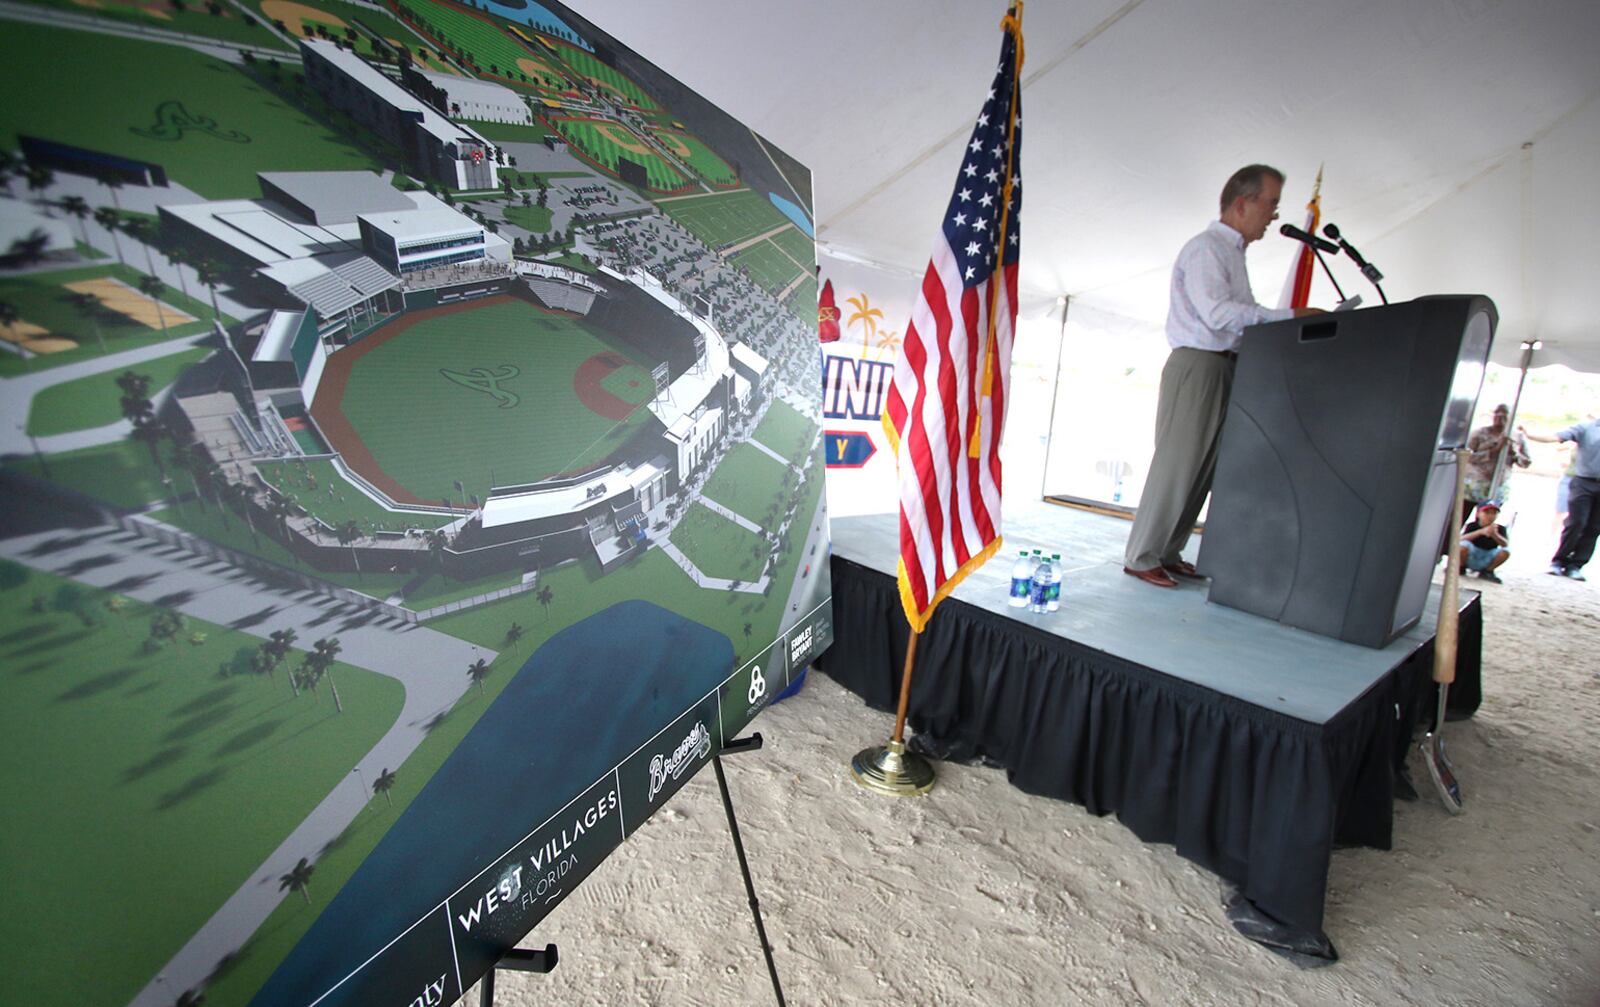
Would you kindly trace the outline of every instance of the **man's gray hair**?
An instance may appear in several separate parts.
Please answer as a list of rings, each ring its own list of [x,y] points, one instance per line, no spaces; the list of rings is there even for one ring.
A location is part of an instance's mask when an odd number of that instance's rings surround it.
[[[1220,211],[1225,213],[1235,200],[1242,197],[1249,198],[1259,195],[1262,191],[1267,177],[1272,177],[1282,184],[1285,180],[1285,175],[1276,168],[1263,164],[1252,164],[1238,170],[1229,178],[1222,191],[1220,199]]]

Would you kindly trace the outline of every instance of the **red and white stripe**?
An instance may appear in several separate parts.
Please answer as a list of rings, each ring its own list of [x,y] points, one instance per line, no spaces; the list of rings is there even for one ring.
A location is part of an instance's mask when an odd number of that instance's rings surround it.
[[[999,450],[1008,400],[1008,376],[1014,333],[1017,268],[1009,264],[988,281],[968,288],[963,284],[952,249],[941,237],[936,243],[902,346],[887,402],[885,425],[896,454],[900,480],[901,594],[911,626],[920,633],[937,602],[1000,546],[1002,466]],[[997,300],[990,395],[983,395],[984,341],[988,332],[991,283],[1002,282]],[[978,435],[976,458],[969,451],[975,430]]]

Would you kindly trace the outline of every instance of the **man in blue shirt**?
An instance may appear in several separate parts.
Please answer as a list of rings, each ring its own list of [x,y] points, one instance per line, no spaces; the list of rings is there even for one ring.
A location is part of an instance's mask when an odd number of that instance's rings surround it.
[[[1577,446],[1569,488],[1567,518],[1549,573],[1581,581],[1586,579],[1581,570],[1591,558],[1600,535],[1600,418],[1579,423],[1553,434],[1541,434],[1519,429],[1529,440],[1546,443],[1571,442]]]

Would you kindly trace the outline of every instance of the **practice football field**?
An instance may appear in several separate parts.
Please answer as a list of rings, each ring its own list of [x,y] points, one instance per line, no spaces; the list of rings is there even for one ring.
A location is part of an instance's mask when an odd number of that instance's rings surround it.
[[[492,485],[523,484],[592,467],[608,458],[654,418],[640,403],[649,396],[630,395],[625,404],[605,386],[636,393],[628,381],[648,382],[650,363],[629,346],[603,338],[582,321],[551,314],[516,298],[500,297],[488,302],[403,316],[342,353],[360,352],[337,407],[361,443],[355,446],[323,417],[334,405],[325,383],[313,411],[320,425],[351,466],[382,486],[362,465],[355,447],[364,446],[384,474],[422,502],[461,501],[458,479],[468,495],[483,496]],[[594,375],[592,382],[580,380],[580,367],[592,361],[584,373]],[[328,367],[337,368],[339,354],[335,354]]]

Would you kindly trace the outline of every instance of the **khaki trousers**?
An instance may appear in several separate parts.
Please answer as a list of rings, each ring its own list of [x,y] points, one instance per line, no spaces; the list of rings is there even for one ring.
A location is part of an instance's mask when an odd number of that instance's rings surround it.
[[[1155,452],[1126,547],[1125,565],[1132,570],[1147,570],[1178,561],[1208,495],[1215,470],[1219,435],[1228,404],[1234,370],[1234,358],[1222,354],[1189,348],[1173,349],[1164,367],[1160,384],[1155,434]]]

